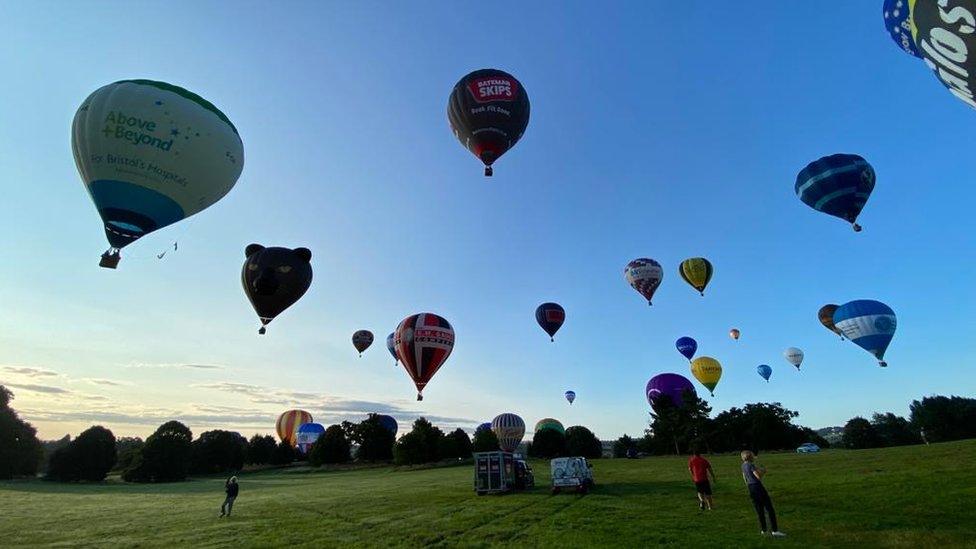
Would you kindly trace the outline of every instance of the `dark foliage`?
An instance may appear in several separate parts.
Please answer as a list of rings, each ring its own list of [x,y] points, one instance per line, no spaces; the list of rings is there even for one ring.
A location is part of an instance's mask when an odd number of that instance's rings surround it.
[[[287,465],[301,458],[297,450],[286,442],[281,442],[276,445],[272,454],[270,463],[274,465]]]
[[[333,425],[328,427],[322,435],[317,439],[309,453],[308,461],[312,465],[317,467],[326,464],[330,464],[345,463],[351,461],[351,445],[343,429],[340,425]]]
[[[940,442],[972,438],[976,438],[976,399],[958,397],[934,396],[913,401],[910,406],[910,420],[912,425],[920,431],[924,430],[926,441],[931,442]]]
[[[495,451],[499,450],[499,445],[497,437],[491,429],[482,429],[476,431],[473,440],[473,452],[480,452]]]
[[[708,417],[711,409],[705,401],[699,398],[690,391],[684,393],[684,406],[678,407],[668,398],[658,399],[653,408],[650,428],[647,433],[650,437],[644,443],[646,452],[660,455],[672,453],[679,454],[687,453],[692,445],[702,443],[710,429],[710,421]],[[708,446],[708,441],[704,440],[704,445]]]
[[[120,437],[116,439],[116,450],[117,458],[113,470],[118,471],[123,471],[131,467],[138,458],[145,443],[140,437]]]
[[[626,434],[614,441],[612,450],[613,450],[613,458],[625,458],[628,456],[628,452],[637,450],[637,441],[628,435]]]
[[[252,464],[270,464],[272,460],[276,445],[275,438],[270,435],[261,435],[255,434],[248,440],[247,449],[246,462]]]
[[[191,464],[192,440],[192,433],[188,427],[177,421],[170,421],[160,426],[153,434],[148,437],[138,457],[130,468],[123,473],[123,479],[130,482],[168,482],[186,480]]]
[[[566,445],[566,451],[569,456],[581,456],[592,459],[599,458],[602,456],[602,445],[598,438],[588,428],[581,426],[573,426],[566,429],[565,435]]]
[[[115,464],[117,455],[116,448],[116,440],[112,431],[100,426],[93,426],[82,433],[66,446],[55,451],[51,456],[45,479],[63,482],[90,481],[103,481]]]
[[[842,443],[845,448],[853,449],[874,448],[881,446],[881,440],[874,426],[871,422],[862,417],[854,417],[845,424],[842,439]]]
[[[5,387],[0,384],[0,479],[8,479],[21,476],[36,476],[43,455],[42,445],[36,436],[36,429],[28,423],[20,419],[17,414],[9,405],[14,395]]]
[[[472,453],[472,443],[468,434],[459,427],[456,430],[445,435],[441,439],[439,443],[439,455],[440,459],[455,459],[459,458],[464,459],[470,458]]]
[[[393,447],[395,443],[395,438],[392,432],[385,428],[381,423],[377,414],[369,414],[366,420],[359,423],[343,422],[342,427],[350,441],[358,445],[356,460],[370,462],[391,461],[393,457]]]
[[[529,456],[538,458],[549,459],[557,457],[564,457],[568,455],[567,451],[566,436],[557,430],[553,429],[542,429],[541,431],[534,433],[532,442],[527,452]]]
[[[247,449],[247,441],[240,433],[222,430],[213,430],[202,433],[192,444],[191,463],[191,472],[197,474],[207,474],[238,471],[243,467]]]
[[[444,434],[439,428],[435,427],[427,420],[421,417],[416,420],[411,431],[399,439],[394,447],[394,462],[398,465],[405,465],[435,462],[439,459],[440,451],[440,441]]]
[[[872,424],[880,441],[881,446],[897,446],[917,444],[922,442],[921,438],[918,432],[906,419],[889,412],[884,414],[875,413],[872,418]]]

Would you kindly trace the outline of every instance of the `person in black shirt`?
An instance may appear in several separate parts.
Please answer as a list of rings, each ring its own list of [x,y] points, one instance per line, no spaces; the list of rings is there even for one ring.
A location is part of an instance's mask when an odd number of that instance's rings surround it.
[[[221,511],[219,517],[230,516],[234,502],[239,492],[239,486],[237,476],[231,476],[225,483],[225,489],[226,497],[221,507]]]

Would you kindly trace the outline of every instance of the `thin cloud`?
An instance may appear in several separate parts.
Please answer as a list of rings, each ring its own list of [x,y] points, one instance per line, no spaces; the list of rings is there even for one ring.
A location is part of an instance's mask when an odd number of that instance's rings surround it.
[[[28,367],[1,366],[0,369],[9,373],[30,377],[59,377],[58,373],[52,371]]]
[[[70,390],[54,386],[31,384],[7,384],[7,387],[40,393],[53,394],[71,394]]]
[[[127,382],[122,382],[106,379],[92,378],[88,378],[84,380],[95,385],[114,386],[120,386],[131,385]]]
[[[226,368],[222,365],[202,364],[168,363],[135,363],[124,366],[127,368],[146,369],[154,368],[165,369],[191,369],[214,370],[221,370]]]

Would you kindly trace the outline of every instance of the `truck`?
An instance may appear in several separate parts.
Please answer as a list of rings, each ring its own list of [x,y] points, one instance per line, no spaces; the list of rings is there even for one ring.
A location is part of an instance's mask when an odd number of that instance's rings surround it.
[[[474,487],[477,494],[482,495],[497,493],[505,493],[513,491],[534,488],[534,475],[531,467],[522,455],[501,451],[492,451],[490,452],[478,452],[473,454],[475,466]]]
[[[564,489],[573,490],[582,494],[587,493],[594,485],[592,466],[585,457],[571,457],[555,458],[550,461],[552,485],[552,493],[557,494]]]

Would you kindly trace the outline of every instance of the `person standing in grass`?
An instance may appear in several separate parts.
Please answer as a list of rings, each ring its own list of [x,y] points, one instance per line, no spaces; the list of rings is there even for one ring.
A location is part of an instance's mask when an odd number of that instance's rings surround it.
[[[221,507],[221,511],[219,517],[230,516],[234,502],[238,496],[239,490],[238,480],[236,476],[231,476],[225,483],[225,489],[226,497]]]
[[[741,454],[743,479],[746,484],[757,514],[761,529],[761,535],[765,535],[767,531],[766,513],[768,513],[772,537],[786,537],[785,533],[779,531],[775,513],[771,499],[762,482],[762,478],[766,473],[766,467],[757,467],[754,462],[755,457],[752,451],[744,450]]]
[[[702,457],[698,449],[694,449],[693,454],[688,463],[688,468],[696,488],[700,510],[704,510],[707,506],[708,510],[712,510],[714,505],[711,485],[707,476],[711,475],[712,481],[717,481],[714,472],[708,460]]]

